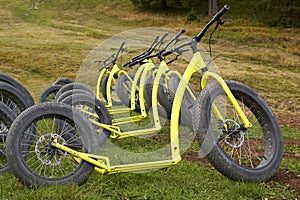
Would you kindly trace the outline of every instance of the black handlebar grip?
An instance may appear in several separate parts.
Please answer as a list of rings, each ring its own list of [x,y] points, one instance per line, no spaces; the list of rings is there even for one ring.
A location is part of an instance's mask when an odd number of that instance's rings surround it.
[[[221,10],[219,10],[219,12],[214,15],[213,19],[216,21],[218,21],[224,13],[230,9],[230,6],[226,4],[225,4]]]
[[[124,67],[130,64],[130,61],[124,64],[123,63],[123,67]]]
[[[173,53],[173,51],[171,50],[167,51],[166,51],[162,53],[162,56],[167,56]]]
[[[116,60],[120,52],[122,51],[125,44],[125,42],[122,42],[122,43],[115,57],[115,61]]]
[[[194,41],[199,42],[202,38],[211,25],[215,22],[220,20],[221,16],[228,10],[230,9],[230,6],[226,4],[227,5],[224,5],[222,9],[217,12],[213,17],[206,25],[199,34],[196,35],[193,39]]]
[[[165,38],[168,36],[169,32],[166,32],[157,43],[154,47],[155,47],[160,44],[163,44]]]
[[[128,63],[128,67],[131,67],[141,62],[141,60],[135,60],[137,61],[133,61]]]
[[[174,39],[177,40],[180,36],[186,32],[185,28],[184,30],[183,28],[180,32],[175,35]]]

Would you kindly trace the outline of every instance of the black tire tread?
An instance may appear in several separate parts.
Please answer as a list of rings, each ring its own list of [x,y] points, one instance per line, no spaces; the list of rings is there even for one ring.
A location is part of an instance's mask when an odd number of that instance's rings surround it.
[[[226,81],[227,84],[237,100],[241,96],[243,96],[244,104],[246,103],[251,104],[246,106],[255,107],[256,112],[263,114],[263,118],[259,120],[263,120],[264,126],[268,126],[270,129],[270,133],[272,136],[272,143],[274,147],[272,154],[269,160],[265,163],[263,167],[252,168],[241,165],[231,159],[222,149],[216,140],[209,128],[209,119],[211,103],[215,96],[216,96],[223,92],[218,83],[214,82],[208,85],[200,94],[194,106],[194,115],[193,119],[194,131],[196,134],[201,149],[211,164],[220,172],[225,176],[231,179],[239,181],[252,182],[266,181],[276,172],[280,164],[282,157],[283,145],[281,132],[277,121],[273,113],[267,104],[257,93],[247,86],[241,83],[234,81]]]
[[[20,83],[11,77],[7,75],[0,73],[0,81],[2,82],[9,83],[7,84],[11,85],[20,91],[23,97],[26,101],[27,102],[26,104],[30,106],[35,104],[34,101],[33,97],[31,95],[27,89]]]
[[[38,175],[31,171],[29,166],[26,165],[23,161],[24,157],[22,155],[20,147],[22,135],[25,127],[39,117],[46,116],[50,114],[58,114],[66,117],[73,120],[76,118],[76,125],[81,129],[86,131],[81,131],[83,140],[84,140],[89,153],[97,153],[99,147],[96,145],[95,140],[94,132],[93,128],[90,123],[87,123],[86,118],[77,110],[67,105],[59,103],[53,102],[49,102],[36,105],[28,109],[20,114],[13,123],[10,129],[7,140],[7,154],[8,162],[14,175],[18,178],[21,182],[29,187],[35,187],[51,185],[56,184],[68,184],[75,183],[79,185],[83,184],[86,180],[88,176],[93,170],[94,166],[82,160],[79,167],[73,173],[66,177],[58,178],[54,179],[50,179],[41,175]]]
[[[0,121],[8,128],[9,128],[17,116],[16,115],[9,107],[2,102],[0,102]],[[0,174],[4,173],[9,171],[9,167],[8,163],[6,163],[0,166]],[[0,141],[1,143],[5,143],[2,145],[5,147],[6,145],[6,140]],[[6,150],[4,149],[2,149],[0,150],[6,152]],[[2,154],[1,152],[1,156],[7,156]]]
[[[62,86],[60,85],[52,85],[48,87],[43,91],[42,92],[40,95],[39,102],[41,103],[46,102],[47,97],[51,94],[55,96],[52,97],[54,97],[53,99],[55,100],[55,97],[57,93]]]

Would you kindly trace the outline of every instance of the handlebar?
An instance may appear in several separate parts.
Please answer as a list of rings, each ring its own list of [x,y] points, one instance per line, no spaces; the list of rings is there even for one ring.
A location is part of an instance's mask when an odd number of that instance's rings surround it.
[[[144,52],[143,52],[140,54],[134,57],[127,63],[122,66],[124,66],[128,65],[130,62],[140,59],[140,58],[145,56],[145,55],[150,53],[148,52],[152,52],[156,45],[158,41],[159,37],[159,34],[152,43],[148,49],[149,50],[147,50]]]
[[[158,43],[156,44],[154,48],[158,46],[159,45],[160,45],[164,44],[164,40],[168,35],[170,33],[166,32],[162,37]],[[150,55],[150,54],[149,53],[149,55]]]
[[[179,55],[183,52],[187,50],[185,49],[184,51],[183,49],[184,47],[192,45],[191,44],[190,40],[189,42],[184,43],[171,49],[167,51],[165,51],[162,53],[162,57],[163,55],[164,57],[169,55],[175,52]]]
[[[96,60],[93,62],[98,63],[103,63],[103,66],[98,70],[100,71],[105,68],[106,68],[113,62],[110,60],[114,58],[115,54],[112,54],[112,55],[105,59],[101,60]]]
[[[170,45],[175,41],[176,44],[179,40],[179,37],[186,32],[183,28],[182,30],[173,37],[160,51],[153,55],[147,54],[146,54],[138,59],[136,60],[132,60],[129,62],[125,64],[129,66],[129,67],[133,66],[141,62],[146,59],[148,59],[154,57],[158,57],[162,55],[166,50],[169,46]],[[164,39],[167,37],[168,33],[165,33],[160,40],[154,47],[153,49],[159,44],[163,44]],[[150,54],[152,52],[151,50]]]
[[[99,62],[97,63],[102,63],[106,64],[107,61],[111,59],[116,55],[114,54],[112,54],[112,55],[105,59],[99,60],[94,60],[95,63]]]
[[[145,59],[148,58],[157,46],[162,44],[164,43],[164,39],[166,38],[169,33],[167,31],[161,38],[158,42],[159,36],[157,36],[152,44],[148,50],[133,58],[128,62],[123,65],[123,66],[127,66],[131,67]]]
[[[175,43],[177,43],[179,39],[180,36],[186,32],[187,31],[183,29],[173,37],[173,39],[168,42],[165,47],[162,47],[164,48],[160,51],[165,51],[169,46],[171,44],[175,41]]]
[[[102,60],[96,60],[93,62],[97,63],[97,62],[99,63],[103,63],[103,66],[98,70],[100,71],[105,68],[106,68],[111,64],[115,64],[118,57],[121,51],[123,51],[123,49],[125,42],[122,42],[122,43],[117,53],[114,53],[107,58]]]
[[[219,21],[221,17],[224,13],[230,9],[230,6],[226,4],[226,5],[222,6],[224,7],[218,11],[213,17],[206,25],[199,34],[194,37],[193,40],[196,40],[194,41],[199,42],[207,31],[211,25],[215,22]]]
[[[144,52],[154,51],[151,49],[155,48],[156,45],[158,41],[159,37],[159,35],[157,35],[155,39],[150,46],[147,51],[143,52],[146,53]]]
[[[150,59],[151,58],[159,56],[158,55],[158,53],[156,53],[156,54],[144,56],[143,58],[133,61],[128,63],[128,66],[131,67],[139,63],[140,63],[146,59]]]
[[[116,55],[112,61],[112,62],[114,65],[121,51],[123,51],[123,49],[125,42],[122,42],[122,43],[117,53],[116,54]]]
[[[182,48],[189,46],[193,48],[193,45],[191,44],[195,44],[194,45],[200,41],[211,25],[215,22],[221,22],[221,17],[226,11],[230,9],[230,6],[228,5],[224,5],[222,9],[217,12],[213,17],[206,25],[201,31],[200,33],[193,37],[192,41],[189,41],[178,46],[174,47],[171,49],[162,53],[162,56],[167,56],[175,52],[179,55],[183,52],[187,50]]]
[[[164,38],[169,34],[167,33],[165,33],[163,37],[158,41],[159,37],[159,34],[158,37],[157,35],[155,39],[150,46],[146,51],[136,56],[131,59],[129,59],[131,60],[123,65],[124,66],[128,66],[130,67],[138,63],[146,57],[150,55],[156,47],[158,45],[162,43]],[[135,64],[132,64],[133,63]]]
[[[144,54],[137,59],[136,60],[132,60],[124,65],[132,66],[141,62],[146,59],[159,56],[159,57],[163,56],[167,56],[175,52],[178,54],[180,54],[185,51],[183,48],[187,46],[191,46],[194,42],[194,44],[199,42],[212,24],[216,22],[221,22],[221,18],[224,13],[230,9],[230,5],[224,5],[213,17],[205,26],[201,31],[200,33],[193,37],[192,41],[187,42],[173,48],[167,51],[166,50],[174,41],[176,45],[179,40],[179,38],[184,32],[185,34],[185,30],[183,29],[173,37],[173,39],[168,42],[159,52],[153,55],[148,54]],[[166,36],[165,34],[161,39],[160,42],[156,43],[156,44],[161,43]],[[157,46],[155,44],[153,49]]]
[[[224,13],[230,9],[230,6],[226,4],[225,4],[222,9],[220,9],[218,13],[216,13],[214,17],[213,17],[215,21],[218,21]]]

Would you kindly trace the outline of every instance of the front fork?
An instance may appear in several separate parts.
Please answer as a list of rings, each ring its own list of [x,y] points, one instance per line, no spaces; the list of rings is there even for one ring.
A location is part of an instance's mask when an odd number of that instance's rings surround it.
[[[107,73],[108,74],[109,74],[109,70],[107,68],[103,68],[100,72],[97,82],[96,91],[96,97],[99,101],[101,97],[101,86],[103,79]]]
[[[178,139],[179,129],[179,119],[180,109],[184,93],[193,74],[197,72],[202,67],[196,67],[200,65],[204,67],[206,66],[200,55],[193,56],[193,58],[184,73],[176,91],[175,97],[173,103],[172,110],[171,123],[170,132],[172,152],[173,160],[180,156],[179,147],[179,143]],[[219,82],[224,91],[240,117],[241,118],[245,128],[249,128],[253,126],[249,121],[242,109],[233,95],[225,81],[220,76],[215,73],[207,71],[204,71],[201,81],[201,87],[203,90],[206,86],[207,82],[206,84],[207,79],[212,78]],[[219,110],[215,104],[213,104],[212,109],[215,114],[218,118],[224,122],[224,118]],[[227,129],[226,124],[224,124],[225,129]]]
[[[253,126],[252,125],[246,116],[242,109],[233,95],[231,91],[223,78],[215,73],[207,71],[203,74],[201,81],[201,88],[203,89],[206,87],[207,83],[207,79],[212,78],[216,80],[220,84],[228,98],[232,104],[234,108],[240,117],[243,123],[245,128],[249,128]],[[214,113],[220,120],[224,121],[224,119],[218,109],[214,103],[212,106],[212,109]]]
[[[107,103],[106,107],[111,108],[113,106],[112,103],[112,98],[111,87],[114,80],[115,82],[115,78],[114,76],[117,72],[118,76],[118,78],[121,74],[125,74],[123,75],[127,76],[128,80],[133,81],[125,71],[120,69],[116,64],[115,64],[110,72],[109,77],[107,83],[106,89],[107,93]]]

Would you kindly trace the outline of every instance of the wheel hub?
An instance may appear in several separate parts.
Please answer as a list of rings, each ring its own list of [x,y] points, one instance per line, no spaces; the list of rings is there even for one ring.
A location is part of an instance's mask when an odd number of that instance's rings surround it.
[[[243,125],[236,122],[236,121],[229,119],[227,119],[223,121],[223,127],[222,131],[223,139],[227,145],[228,145],[233,148],[238,148],[242,146],[244,142],[244,138],[245,130],[246,130]],[[226,128],[225,126],[226,123]]]
[[[59,135],[51,133],[47,133],[49,134],[42,135],[37,141],[35,147],[35,152],[37,156],[37,157],[43,164],[53,166],[60,164],[66,157],[67,153],[60,150],[56,148],[51,145],[54,140],[57,140],[57,142],[63,145],[67,144],[66,143],[64,139]]]

